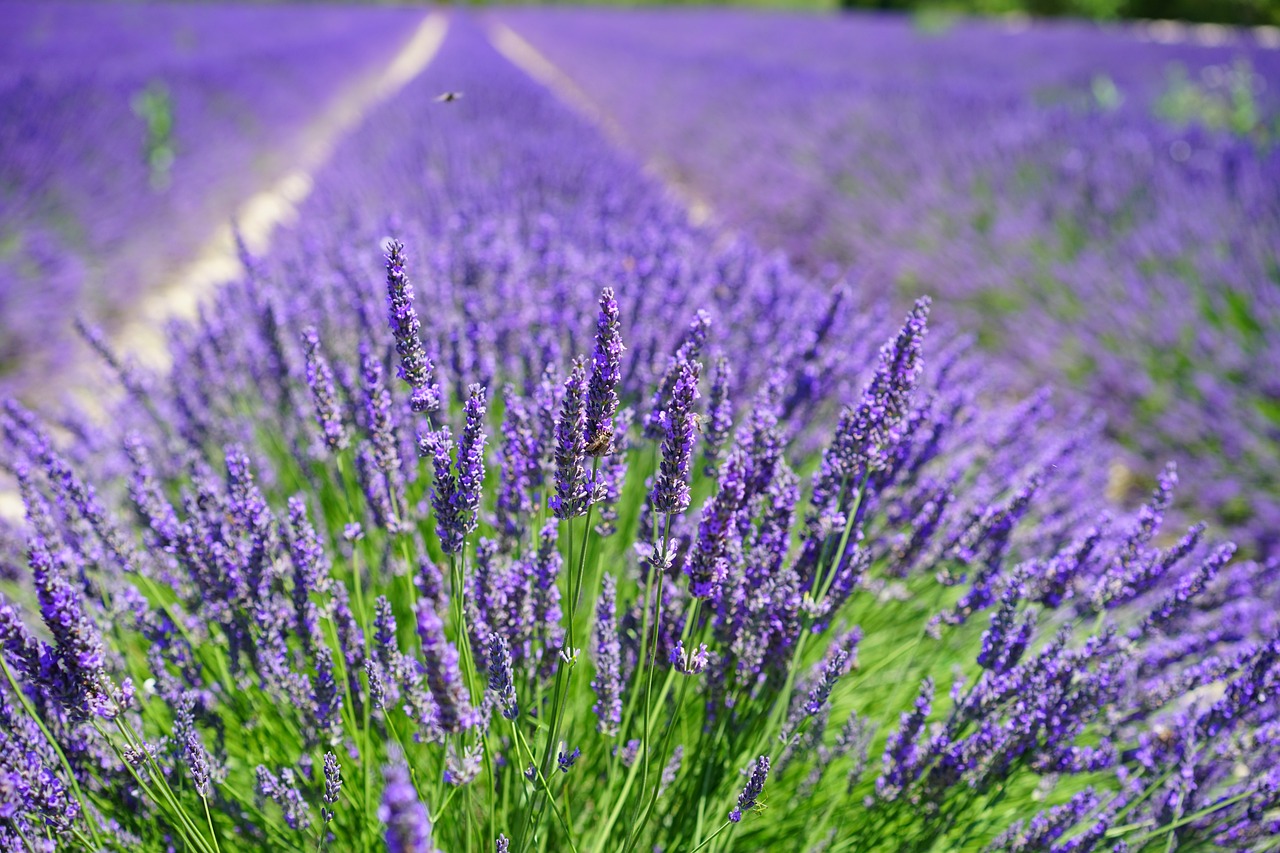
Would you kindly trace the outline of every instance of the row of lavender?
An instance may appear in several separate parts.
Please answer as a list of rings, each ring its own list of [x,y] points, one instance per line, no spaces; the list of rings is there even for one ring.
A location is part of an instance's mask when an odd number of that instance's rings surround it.
[[[555,99],[501,59],[470,20],[456,15],[437,61],[338,150],[294,227],[190,323],[171,328],[172,370],[160,376],[115,363],[122,398],[105,425],[68,412],[46,423],[12,402],[0,411],[3,464],[20,479],[29,517],[0,561],[10,575],[0,607],[0,837],[6,849],[233,850],[454,850],[953,849],[1034,850],[1261,849],[1278,828],[1280,631],[1276,566],[1236,560],[1201,528],[1162,532],[1177,477],[1170,470],[1135,512],[1101,500],[1110,448],[1091,422],[1036,398],[1011,403],[987,362],[927,325],[929,302],[916,302],[902,326],[859,308],[848,284],[805,276],[753,246],[689,226],[682,210]]]
[[[723,219],[817,269],[829,262],[852,265],[865,289],[902,299],[927,291],[1031,383],[1070,381],[1107,417],[1111,432],[1149,461],[1172,456],[1198,481],[1194,504],[1235,530],[1251,548],[1270,554],[1280,540],[1280,336],[1280,192],[1280,100],[1280,51],[1262,49],[1246,36],[1219,47],[1146,43],[1131,30],[1048,23],[1015,29],[999,23],[963,23],[942,34],[925,34],[899,18],[763,16],[727,12],[611,13],[579,11],[557,15],[511,13],[505,19],[568,74],[619,123],[637,151],[709,201]]]
[[[70,359],[73,305],[113,323],[148,289],[168,284],[181,264],[190,261],[244,199],[286,170],[306,123],[350,81],[379,67],[407,37],[422,12],[392,11],[265,9],[228,6],[152,6],[6,1],[0,4],[5,31],[0,59],[0,388],[6,393],[29,392]]]

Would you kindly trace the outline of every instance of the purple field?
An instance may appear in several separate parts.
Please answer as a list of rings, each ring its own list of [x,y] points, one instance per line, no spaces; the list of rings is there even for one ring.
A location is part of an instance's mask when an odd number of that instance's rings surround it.
[[[849,266],[867,299],[903,305],[924,292],[938,300],[947,316],[1020,374],[1022,386],[1070,385],[1107,418],[1109,432],[1150,462],[1172,457],[1198,484],[1196,501],[1269,553],[1280,523],[1280,314],[1280,50],[1261,48],[1248,33],[1230,34],[1222,46],[1155,44],[1140,30],[1065,23],[1014,26],[963,22],[939,34],[923,32],[906,20],[694,12],[617,13],[610,12],[510,13],[503,17],[562,69],[621,127],[633,150],[706,201],[722,221],[786,252],[806,267]]]
[[[1122,27],[963,21],[936,33],[902,18],[710,11],[454,10],[201,6],[85,6],[0,4],[22,26],[0,37],[0,354],[0,499],[0,600],[0,851],[518,853],[801,851],[817,853],[1274,853],[1280,832],[1280,258],[1280,53],[1239,32],[1219,46],[1153,44]],[[237,247],[234,274],[164,326],[164,360],[134,361],[127,321],[251,194],[304,164],[311,189],[261,248]],[[368,75],[392,81],[318,163],[301,163],[297,140],[341,91]],[[74,315],[86,315],[93,354],[72,346]],[[406,43],[424,50],[425,69],[402,74]]]
[[[0,9],[6,32],[0,41],[0,339],[0,392],[15,393],[40,385],[40,377],[65,366],[73,345],[72,321],[77,310],[114,329],[140,295],[169,281],[248,196],[284,171],[304,129],[325,103],[403,42],[421,11],[121,5],[3,0]],[[172,131],[167,140],[171,164],[155,170],[149,160],[147,127],[137,105],[147,92],[161,92],[171,113]]]

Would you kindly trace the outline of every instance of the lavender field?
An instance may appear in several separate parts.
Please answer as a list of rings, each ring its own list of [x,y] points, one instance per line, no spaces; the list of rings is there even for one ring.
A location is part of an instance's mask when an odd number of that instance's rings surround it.
[[[406,37],[406,24],[420,16],[401,11],[257,9],[227,6],[195,10],[178,6],[133,6],[3,0],[0,13],[6,27],[0,54],[0,362],[0,393],[30,393],[49,372],[65,368],[75,352],[71,321],[77,309],[112,328],[128,316],[131,303],[150,289],[165,286],[245,197],[286,169],[317,104],[334,96],[350,79],[366,72]]]
[[[3,257],[1,329],[14,396],[0,405],[0,487],[22,508],[0,524],[0,846],[17,851],[1073,851],[1280,850],[1280,606],[1277,345],[1277,53],[1242,31],[1223,46],[1149,44],[1133,30],[975,22],[926,33],[904,18],[730,12],[163,7],[60,6],[69,34],[50,41],[46,6],[16,4],[25,26],[0,38]],[[261,249],[238,246],[236,274],[167,326],[163,366],[134,358],[127,317],[255,188],[257,157],[292,167],[287,140],[356,76],[393,71],[424,26],[444,34],[425,66],[373,101],[308,177],[311,190]],[[30,393],[87,372],[97,377],[86,395]],[[66,128],[95,116],[92,145]]]
[[[1198,482],[1196,504],[1266,555],[1280,547],[1280,335],[1280,260],[1280,55],[1246,31],[1223,34],[1226,45],[1158,44],[1138,25],[1101,31],[1096,25],[1053,23],[1033,27],[972,23],[931,35],[901,18],[832,20],[710,12],[633,15],[575,12],[511,16],[512,24],[607,109],[636,149],[710,204],[724,220],[818,272],[831,263],[850,267],[870,297],[905,305],[922,291],[936,296],[952,321],[1021,374],[1022,387],[1070,384],[1108,418],[1108,431],[1147,462],[1172,458]]]

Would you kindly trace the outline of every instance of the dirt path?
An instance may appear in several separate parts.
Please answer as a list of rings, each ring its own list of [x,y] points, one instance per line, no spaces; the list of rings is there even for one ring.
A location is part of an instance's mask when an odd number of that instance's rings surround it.
[[[291,169],[271,185],[242,203],[231,220],[214,233],[194,260],[176,273],[165,285],[145,295],[133,313],[133,319],[113,338],[121,351],[148,366],[162,368],[169,362],[164,339],[164,321],[173,317],[193,317],[200,302],[218,285],[237,277],[241,272],[235,246],[232,222],[236,224],[249,251],[257,255],[266,251],[277,227],[295,221],[298,207],[313,189],[313,174],[328,160],[338,142],[355,127],[370,110],[391,97],[426,68],[442,43],[447,30],[447,16],[435,11],[427,15],[389,64],[347,87],[305,130]]]
[[[234,217],[247,248],[257,255],[267,250],[276,228],[296,220],[298,207],[313,190],[313,174],[326,162],[343,136],[355,128],[368,111],[393,96],[428,66],[444,40],[448,24],[444,13],[429,13],[387,65],[346,87],[305,130],[291,170],[237,207]],[[164,332],[166,319],[194,317],[199,303],[219,285],[240,275],[241,271],[230,221],[212,235],[198,255],[163,285],[144,296],[132,313],[132,320],[111,338],[120,352],[151,368],[164,369],[169,362]],[[97,375],[86,367],[80,371],[73,368],[65,386],[80,390],[74,395],[89,412],[97,411]],[[0,477],[0,518],[19,521],[25,513],[14,482]]]

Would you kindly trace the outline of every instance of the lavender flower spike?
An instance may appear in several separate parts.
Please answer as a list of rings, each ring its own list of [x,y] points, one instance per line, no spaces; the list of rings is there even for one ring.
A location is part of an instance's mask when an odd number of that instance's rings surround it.
[[[665,427],[665,437],[662,444],[662,459],[651,497],[654,512],[662,514],[672,514],[684,511],[689,505],[691,499],[689,485],[694,426],[693,402],[698,398],[698,384],[700,364],[686,361],[681,363],[667,410],[662,413],[661,419]]]
[[[442,550],[447,554],[459,553],[464,547],[466,538],[476,527],[484,469],[484,448],[486,440],[483,430],[486,407],[485,392],[482,386],[472,384],[465,407],[466,423],[458,444],[456,465],[450,459],[451,433],[447,426],[419,437],[420,455],[432,457],[435,476],[432,492],[432,504],[437,516],[437,528]]]
[[[762,755],[757,759],[747,784],[739,795],[737,807],[730,812],[729,820],[735,823],[741,821],[743,811],[752,809],[756,804],[759,797],[763,790],[770,768],[770,761],[767,755]]]
[[[404,271],[403,244],[393,239],[389,244],[386,264],[387,278],[389,322],[401,360],[398,375],[408,383],[412,389],[411,408],[416,412],[430,413],[438,409],[440,404],[440,388],[434,381],[434,367],[423,346],[420,337],[420,325],[414,306],[414,291]]]
[[[565,384],[560,416],[556,423],[555,478],[556,492],[550,497],[550,505],[557,519],[570,519],[584,513],[588,504],[587,476],[584,466],[587,445],[584,400],[586,382],[584,365],[578,360]]]
[[[602,580],[602,591],[597,604],[594,634],[594,649],[596,676],[590,684],[598,699],[592,709],[598,715],[597,731],[607,736],[616,736],[621,722],[622,708],[622,651],[616,623],[616,582],[611,574],[605,573]]]
[[[417,610],[418,632],[421,640],[429,690],[438,708],[438,723],[446,733],[458,733],[470,727],[475,721],[475,715],[468,702],[467,694],[459,667],[458,651],[446,638],[443,623],[430,601],[420,601]]]
[[[317,329],[309,325],[302,333],[302,339],[306,352],[306,379],[312,394],[317,422],[320,426],[324,442],[330,451],[336,452],[346,448],[349,442],[342,420],[334,382],[334,376],[328,361],[322,352]]]
[[[209,758],[195,727],[193,714],[194,700],[190,693],[184,693],[180,698],[177,706],[174,730],[174,737],[183,750],[183,755],[191,775],[193,785],[201,797],[208,798],[212,792]]]
[[[619,309],[611,286],[602,291],[599,302],[600,308],[591,376],[588,387],[585,430],[587,453],[596,457],[607,455],[613,451],[614,428],[613,419],[619,405],[618,388],[621,378],[620,357],[624,349],[619,333]]]
[[[437,849],[432,842],[432,826],[426,809],[419,800],[408,775],[407,767],[402,763],[390,764],[384,771],[385,785],[382,802],[379,808],[378,817],[387,826],[385,838],[387,853],[434,853]]]
[[[509,720],[514,720],[518,717],[519,711],[513,676],[511,651],[507,640],[497,633],[491,633],[488,642],[489,664],[489,689],[496,695],[503,717]]]
[[[333,752],[326,752],[323,761],[323,769],[325,784],[323,799],[325,806],[321,809],[325,823],[332,821],[335,812],[329,807],[338,802],[343,781],[341,777],[341,769],[336,756]]]

